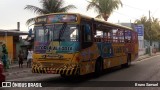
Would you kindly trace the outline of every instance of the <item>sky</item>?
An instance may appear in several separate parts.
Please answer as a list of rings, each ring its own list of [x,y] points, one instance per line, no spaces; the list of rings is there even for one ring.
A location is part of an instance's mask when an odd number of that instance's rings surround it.
[[[6,29],[4,30],[12,29],[16,29],[17,27],[17,22],[20,22],[21,25],[20,28],[21,31],[28,31],[28,29],[29,27],[25,24],[28,19],[34,17],[39,16],[28,10],[24,10],[24,7],[27,5],[32,5],[36,6],[41,7],[39,2],[41,1],[39,0],[0,0],[0,29]],[[155,17],[156,18],[160,18],[160,8],[159,3],[160,5],[160,0],[121,0],[123,4],[123,7],[118,8],[120,9],[114,11],[111,15],[108,21],[108,22],[115,23],[122,23],[133,22],[137,19],[139,19],[143,16],[149,16],[149,9],[151,12],[151,16]],[[98,14],[92,10],[88,11],[86,11],[87,4],[88,6],[87,0],[64,0],[65,1],[65,5],[73,4],[74,5],[78,8],[76,9],[71,10],[68,12],[74,12],[83,14],[89,16],[94,17]],[[88,0],[89,1],[91,0]]]

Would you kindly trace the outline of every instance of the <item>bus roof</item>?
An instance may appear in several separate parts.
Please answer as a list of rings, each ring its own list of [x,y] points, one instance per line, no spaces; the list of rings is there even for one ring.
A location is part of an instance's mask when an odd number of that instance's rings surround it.
[[[105,21],[95,18],[94,19],[95,20],[93,21],[102,23],[112,26],[119,28],[122,28],[130,30],[134,30],[131,28],[126,26],[118,25],[120,24],[115,24]],[[93,18],[90,17],[85,15],[80,14],[78,14],[84,18],[93,19]]]
[[[94,18],[84,15],[77,13],[49,13],[51,14],[47,14],[36,17],[36,18],[49,15],[56,14],[74,14],[78,16],[81,16],[82,18],[93,19],[94,19],[95,22],[97,22],[109,25],[109,26],[113,26],[117,28],[130,30],[134,30],[133,29],[129,27],[116,24],[115,24],[105,21],[99,20],[101,19]]]

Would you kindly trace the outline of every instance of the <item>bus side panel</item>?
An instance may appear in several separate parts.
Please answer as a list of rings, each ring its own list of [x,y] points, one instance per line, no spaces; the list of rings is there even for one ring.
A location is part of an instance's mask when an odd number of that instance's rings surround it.
[[[97,43],[99,49],[101,53],[101,57],[105,60],[103,60],[103,65],[104,69],[116,66],[123,64],[126,60],[127,59],[123,56],[124,52],[123,54],[123,47],[125,46],[120,44],[116,43],[118,44],[111,43],[105,42],[107,43]]]
[[[80,64],[80,75],[83,75],[94,72],[95,70],[95,64],[96,60],[100,55],[100,53],[98,47],[96,43],[94,43],[91,47],[84,49],[80,52],[80,61],[81,59]]]
[[[113,57],[113,52],[112,43],[105,43],[99,42],[98,44],[97,42],[98,49],[99,47],[100,55],[103,59],[104,58],[108,58]]]
[[[105,59],[105,64],[108,64],[103,66],[105,66],[105,68],[115,67],[113,66],[118,66],[127,62],[127,57],[125,53],[125,47],[123,43],[114,43],[112,44],[113,50],[113,56],[109,58]]]

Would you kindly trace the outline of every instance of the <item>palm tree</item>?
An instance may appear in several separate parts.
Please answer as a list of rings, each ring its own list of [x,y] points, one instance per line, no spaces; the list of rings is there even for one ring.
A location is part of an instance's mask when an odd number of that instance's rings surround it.
[[[68,10],[76,8],[74,5],[70,5],[64,6],[64,1],[62,0],[41,0],[40,2],[42,7],[41,8],[36,6],[30,5],[26,5],[26,7],[24,9],[30,10],[39,15],[47,14],[52,13],[63,12],[67,12]],[[28,25],[35,22],[35,19],[33,18],[31,18],[27,20],[26,24]]]
[[[119,8],[119,6],[122,6],[122,2],[119,0],[91,0],[93,1],[88,1],[89,3],[87,7],[87,11],[90,9],[94,8],[95,12],[96,12],[99,14],[95,17],[98,18],[102,18],[106,21],[107,21],[109,17],[112,13],[114,10]]]
[[[140,17],[142,18],[136,20],[135,23],[138,24],[143,24],[144,26],[144,38],[147,40],[149,40],[154,41],[152,40],[156,41],[154,40],[160,40],[160,22],[158,18],[151,17],[153,18],[149,19],[145,16]]]

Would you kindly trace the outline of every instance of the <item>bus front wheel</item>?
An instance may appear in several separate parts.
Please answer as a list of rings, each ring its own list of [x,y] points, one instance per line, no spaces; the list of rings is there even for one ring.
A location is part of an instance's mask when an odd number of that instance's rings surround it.
[[[127,58],[127,62],[126,63],[121,65],[123,67],[129,67],[131,64],[131,54],[128,54]]]

